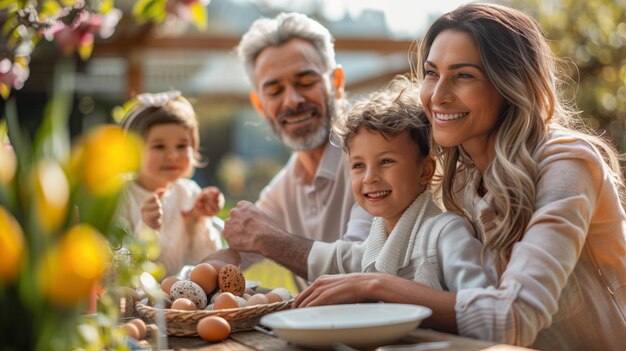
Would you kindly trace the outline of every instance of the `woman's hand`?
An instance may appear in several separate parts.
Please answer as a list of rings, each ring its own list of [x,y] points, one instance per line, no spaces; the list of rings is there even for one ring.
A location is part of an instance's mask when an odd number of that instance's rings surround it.
[[[293,304],[293,308],[324,305],[354,303],[363,302],[368,300],[375,299],[374,292],[374,288],[385,275],[380,273],[353,273],[349,274],[324,275],[315,280],[312,284],[298,295]]]
[[[146,225],[155,230],[157,230],[162,226],[163,212],[161,199],[166,190],[162,188],[156,190],[153,194],[144,201],[141,207],[141,212],[142,220]]]

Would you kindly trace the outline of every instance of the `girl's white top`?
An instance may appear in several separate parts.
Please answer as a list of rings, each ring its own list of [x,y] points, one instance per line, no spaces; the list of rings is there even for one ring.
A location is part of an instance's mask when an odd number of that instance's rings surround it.
[[[191,230],[187,230],[181,212],[192,208],[201,190],[197,183],[189,179],[179,179],[168,187],[161,199],[163,210],[162,226],[158,231],[161,254],[156,260],[164,266],[168,275],[176,275],[181,268],[186,265],[194,265],[199,263],[210,253],[222,247],[220,232],[213,224],[211,217],[205,217]],[[142,229],[147,227],[143,222],[141,216],[141,207],[144,201],[154,193],[139,186],[136,182],[132,182],[127,189],[118,213],[119,222],[137,235]]]

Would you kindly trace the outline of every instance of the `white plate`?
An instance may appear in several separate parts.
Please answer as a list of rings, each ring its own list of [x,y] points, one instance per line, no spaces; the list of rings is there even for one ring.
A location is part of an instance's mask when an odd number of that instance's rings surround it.
[[[272,313],[262,317],[260,323],[273,329],[278,336],[286,340],[302,346],[314,348],[324,348],[331,347],[335,344],[340,343],[355,347],[372,346],[390,343],[400,338],[419,326],[421,321],[431,315],[432,311],[426,307],[415,305],[383,303],[368,303],[364,304],[352,304],[293,309]]]

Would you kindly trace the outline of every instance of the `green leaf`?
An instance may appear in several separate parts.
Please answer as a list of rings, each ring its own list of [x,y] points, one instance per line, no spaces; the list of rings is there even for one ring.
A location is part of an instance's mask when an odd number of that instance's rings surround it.
[[[94,44],[92,40],[88,42],[80,45],[78,51],[79,55],[83,61],[87,61],[91,55],[93,50]]]
[[[145,10],[149,3],[153,2],[155,0],[138,0],[133,7],[132,11],[132,15],[141,19],[146,19],[144,15]]]
[[[48,0],[43,2],[43,4],[39,10],[39,18],[44,19],[55,16],[58,16],[59,14],[62,10],[62,8],[58,2],[53,0]]]
[[[199,30],[204,31],[207,29],[207,11],[206,7],[202,4],[198,2],[191,4],[192,22]]]
[[[5,35],[7,35],[17,28],[18,25],[16,13],[15,12],[11,12],[7,15],[6,22],[2,25],[1,29],[0,34]]]
[[[1,83],[0,81],[0,96],[2,96],[2,98],[6,100],[9,96],[11,91],[11,87],[4,83]]]
[[[7,9],[8,12],[16,11],[19,7],[17,6],[18,4],[16,1],[12,0],[0,0],[0,10]]]
[[[19,173],[21,170],[28,169],[31,162],[31,151],[30,144],[26,135],[21,131],[18,117],[16,104],[14,98],[7,101],[5,106],[6,110],[6,116],[8,135],[14,150],[18,156],[18,173],[17,177],[25,175]]]
[[[112,10],[114,7],[114,1],[112,0],[102,0],[100,4],[99,12],[105,14]]]
[[[45,115],[35,139],[35,153],[40,156],[44,155],[61,162],[65,161],[69,154],[69,135],[67,126],[72,104],[73,92],[74,73],[73,62],[69,60],[62,60],[55,66],[53,95],[46,108]]]

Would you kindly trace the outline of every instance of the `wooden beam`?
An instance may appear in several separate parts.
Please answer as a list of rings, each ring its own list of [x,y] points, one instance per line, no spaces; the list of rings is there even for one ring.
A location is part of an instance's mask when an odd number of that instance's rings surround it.
[[[346,89],[349,93],[353,91],[357,91],[363,89],[369,89],[373,87],[376,89],[381,88],[388,84],[396,75],[401,75],[405,74],[410,73],[408,69],[404,69],[387,72],[383,72],[379,74],[362,80],[356,81],[352,83],[346,85]]]
[[[229,51],[234,49],[239,42],[240,37],[230,36],[188,36],[177,38],[156,38],[150,35],[140,35],[142,36],[122,37],[95,42],[93,56],[108,56],[126,54],[132,51],[139,51],[147,49],[160,49],[164,50],[171,49],[196,50],[222,50]],[[414,42],[409,40],[396,40],[372,38],[336,38],[335,45],[336,50],[349,51],[373,51],[381,53],[408,52]]]

